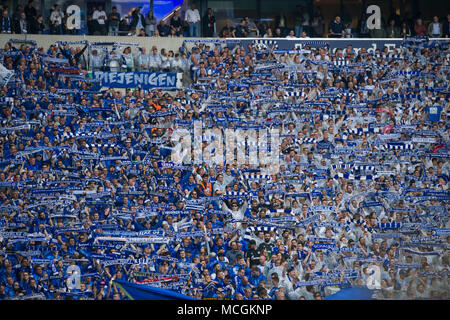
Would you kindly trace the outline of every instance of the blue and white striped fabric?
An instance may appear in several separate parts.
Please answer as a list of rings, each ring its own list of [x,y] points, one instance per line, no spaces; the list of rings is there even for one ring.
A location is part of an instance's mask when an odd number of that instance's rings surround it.
[[[395,107],[394,110],[395,114],[398,115],[402,115],[403,113],[403,109],[400,107]]]
[[[284,96],[287,97],[292,97],[290,96],[299,97],[305,97],[305,98],[307,97],[306,93],[305,93],[302,91],[288,91],[284,93]]]
[[[347,132],[350,133],[355,134],[360,136],[367,133],[379,133],[383,130],[382,129],[378,127],[379,128],[361,128],[347,129]]]
[[[343,134],[342,138],[343,140],[347,140],[349,134],[361,136],[368,133],[381,133],[383,128],[377,127],[374,128],[359,128],[347,129],[345,133]]]
[[[349,64],[350,62],[349,60],[345,60],[345,58],[336,58],[338,59],[332,62],[335,66],[345,66]]]
[[[94,147],[99,148],[114,148],[118,146],[115,144],[86,144],[86,146],[90,148]]]
[[[271,180],[271,176],[270,175],[258,174],[242,174],[241,176],[241,180],[247,180],[251,181],[260,180],[267,180],[265,181]]]
[[[418,99],[416,100],[421,100],[421,98],[422,98],[420,94],[401,94],[395,93],[391,95],[391,99],[396,100],[396,99],[405,100],[413,100]]]
[[[356,97],[356,93],[348,92],[343,92],[338,94],[338,97],[347,99],[348,100],[352,98]]]
[[[336,180],[339,178],[343,178],[349,180],[355,180],[362,181],[373,180],[378,176],[374,175],[356,175],[347,173],[343,173],[339,172],[334,176],[335,181]]]
[[[250,232],[261,231],[265,232],[276,231],[277,229],[276,227],[262,226],[250,226],[249,228],[248,226],[246,230]]]
[[[201,211],[203,212],[205,209],[204,205],[193,204],[187,203],[189,204],[186,204],[185,208],[186,210]]]
[[[376,167],[372,165],[356,165],[352,168],[356,171],[374,171]]]
[[[75,134],[71,132],[63,132],[65,133],[61,136],[65,139],[76,138],[94,138],[98,136],[99,134],[95,132],[81,133],[77,133]]]
[[[277,213],[282,214],[291,214],[291,209],[270,209],[270,212],[273,214]]]
[[[414,146],[414,144],[412,143],[404,143],[402,142],[400,143],[389,142],[379,147],[383,150],[413,150]]]
[[[265,232],[276,231],[277,229],[276,227],[260,226],[252,226],[247,228],[245,232],[244,239],[248,240],[252,239],[252,233],[254,232],[261,231]]]
[[[392,74],[395,75],[401,75],[410,77],[411,76],[416,76],[420,75],[420,71],[416,70],[414,71],[399,71]]]
[[[404,225],[400,222],[382,223],[381,222],[376,225],[377,230],[378,229],[385,230],[398,229],[402,227]]]
[[[350,169],[352,166],[349,164],[339,164],[335,165],[332,165],[332,169]]]
[[[408,58],[403,56],[399,54],[377,54],[373,56],[376,58],[390,59],[405,60]]]
[[[276,40],[272,40],[256,39],[257,40],[253,40],[253,45],[259,50],[265,50],[273,48],[277,49],[278,47]]]
[[[224,194],[227,196],[232,197],[246,197],[249,195],[245,192],[232,191],[228,191]]]
[[[62,139],[64,140],[66,139],[75,138],[76,136],[77,135],[71,132],[64,132],[62,135]]]

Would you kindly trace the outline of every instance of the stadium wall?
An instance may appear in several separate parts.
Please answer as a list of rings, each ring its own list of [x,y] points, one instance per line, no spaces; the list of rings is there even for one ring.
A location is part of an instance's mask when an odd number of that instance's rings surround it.
[[[36,35],[8,34],[0,34],[0,45],[2,50],[4,46],[10,39],[31,40],[36,40],[38,47],[42,47],[46,50],[51,44],[54,44],[58,41],[78,41],[87,40],[90,42],[127,42],[136,43],[150,50],[153,45],[156,45],[158,49],[164,48],[177,52],[186,38],[166,38],[162,37],[158,38],[150,37],[131,37],[121,36],[117,37],[111,36],[84,36],[62,35],[54,36],[56,35]]]
[[[51,44],[55,44],[58,41],[78,41],[87,40],[90,42],[124,42],[137,43],[141,46],[150,49],[154,44],[159,49],[163,48],[177,52],[185,40],[188,47],[194,45],[196,41],[211,41],[211,43],[225,40],[216,38],[173,38],[161,37],[157,38],[151,37],[133,37],[121,36],[117,37],[111,36],[96,36],[50,35],[33,35],[11,34],[0,34],[0,43],[1,49],[10,39],[35,40],[38,46],[47,49]],[[345,48],[348,44],[352,44],[355,49],[364,48],[371,50],[382,49],[385,45],[390,50],[400,47],[403,41],[401,38],[378,38],[374,39],[360,38],[354,38],[350,39],[344,38],[340,39],[322,38],[292,39],[278,38],[231,38],[226,40],[227,44],[233,46],[239,41],[245,47],[253,42],[269,45],[276,44],[278,49],[285,50],[291,50],[296,48],[298,44],[303,43],[309,44],[313,47],[321,46],[323,43],[327,43],[331,49],[340,48]],[[436,38],[435,40],[449,40],[444,38]]]

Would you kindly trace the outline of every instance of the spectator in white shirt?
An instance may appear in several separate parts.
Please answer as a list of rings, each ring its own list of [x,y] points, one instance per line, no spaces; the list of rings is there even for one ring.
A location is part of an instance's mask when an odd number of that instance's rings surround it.
[[[271,28],[267,28],[266,33],[262,36],[265,38],[272,38],[273,36],[272,30]]]
[[[109,67],[110,71],[122,71],[120,70],[121,68],[122,60],[121,55],[118,55],[116,50],[114,49],[113,49],[110,54],[109,59]]]
[[[103,9],[101,5],[99,5],[97,9],[94,11],[93,15],[93,19],[97,21],[100,33],[102,34],[100,35],[106,35],[107,33],[106,23],[107,17],[106,13]]]
[[[154,72],[160,70],[162,61],[161,58],[160,54],[158,51],[156,46],[153,46],[152,49],[152,53],[150,54],[149,63],[149,70]]]
[[[199,35],[199,31],[200,15],[198,9],[195,8],[195,4],[193,3],[192,2],[191,7],[191,8],[186,11],[185,16],[185,21],[188,23],[189,27],[189,37],[198,37]]]
[[[227,184],[224,182],[223,175],[218,173],[216,181],[214,184],[213,190],[215,195],[221,195],[225,194]]]
[[[294,39],[296,38],[295,33],[295,31],[294,30],[290,30],[289,34],[285,37],[288,39]]]
[[[90,58],[90,66],[93,71],[96,70],[101,70],[103,66],[104,61],[104,57],[103,52],[100,52],[100,53],[95,49],[91,51]]]
[[[183,62],[181,58],[179,53],[176,53],[173,60],[171,62],[171,66],[172,72],[183,72]]]
[[[149,69],[150,56],[146,53],[146,49],[142,47],[141,52],[137,58],[137,61],[138,71],[142,72],[146,72],[149,71],[148,67]]]
[[[60,6],[59,5],[55,5],[54,9],[51,14],[50,16],[50,20],[53,26],[54,25],[58,22],[59,29],[60,32],[58,33],[62,34],[62,20],[64,16],[64,13],[60,10]]]
[[[134,71],[134,57],[130,47],[126,47],[123,52],[122,54],[126,67],[122,66],[127,72],[131,72]]]
[[[161,68],[164,72],[168,72],[170,68],[170,60],[166,49],[162,48],[160,53],[161,63]]]

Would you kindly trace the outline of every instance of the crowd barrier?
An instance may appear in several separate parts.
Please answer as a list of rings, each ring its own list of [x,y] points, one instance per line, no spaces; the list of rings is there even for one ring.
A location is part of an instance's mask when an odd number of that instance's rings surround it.
[[[79,41],[86,40],[90,42],[132,42],[148,49],[155,45],[158,49],[165,48],[168,50],[178,51],[185,41],[188,47],[194,46],[197,41],[205,42],[204,41],[227,43],[227,46],[233,46],[238,43],[246,47],[250,44],[258,43],[271,45],[281,50],[291,50],[299,47],[300,44],[307,44],[313,47],[320,47],[326,45],[333,50],[337,48],[345,48],[348,44],[352,45],[356,52],[365,47],[369,52],[381,49],[385,46],[391,51],[396,48],[399,48],[403,41],[401,38],[341,38],[343,39],[322,38],[288,39],[282,38],[232,38],[227,39],[207,38],[173,38],[161,37],[157,38],[153,37],[103,36],[85,36],[63,35],[34,35],[0,34],[0,45],[1,47],[12,38],[26,40],[36,40],[38,47],[47,48],[58,41]],[[445,38],[437,38],[432,40],[445,41],[449,40]]]
[[[34,35],[0,34],[0,43],[1,49],[11,38],[25,40],[35,40],[38,47],[42,47],[46,50],[50,45],[54,44],[58,41],[79,41],[86,40],[90,42],[132,42],[137,44],[150,50],[153,45],[156,45],[158,49],[164,48],[178,52],[183,42],[184,38],[167,38],[159,37],[161,38],[148,37],[108,36],[85,36],[63,35]]]

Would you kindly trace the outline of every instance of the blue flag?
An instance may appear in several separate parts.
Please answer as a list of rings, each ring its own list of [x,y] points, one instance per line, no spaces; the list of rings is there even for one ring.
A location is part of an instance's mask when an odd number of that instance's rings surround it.
[[[373,300],[375,299],[371,296],[376,292],[373,290],[371,290],[364,286],[360,286],[358,287],[354,287],[350,288],[342,289],[336,293],[325,298],[324,300]]]
[[[114,282],[118,288],[124,292],[131,300],[198,300],[198,299],[169,290],[160,288],[153,287],[148,285],[138,284],[130,282],[118,280],[115,280]]]

